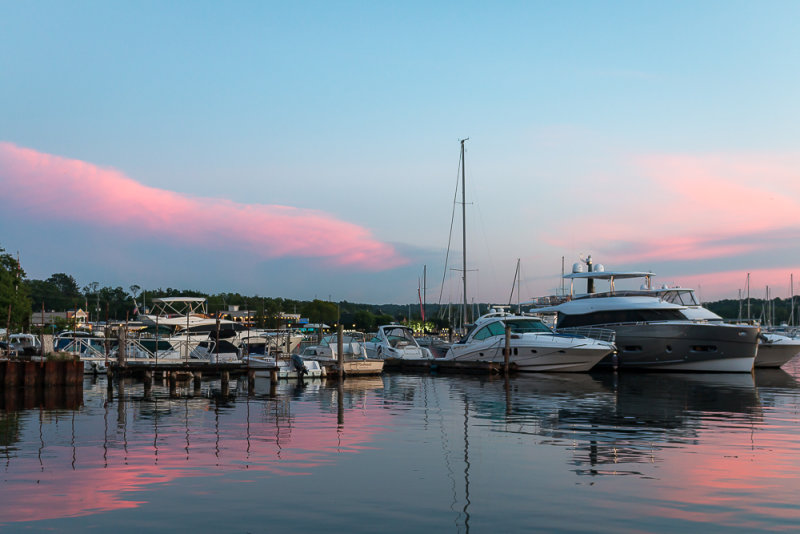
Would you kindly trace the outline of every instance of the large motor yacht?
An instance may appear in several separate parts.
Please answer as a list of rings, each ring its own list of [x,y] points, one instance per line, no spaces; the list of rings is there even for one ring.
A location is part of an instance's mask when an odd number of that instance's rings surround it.
[[[571,281],[570,300],[556,306],[536,309],[536,313],[556,313],[556,331],[569,331],[573,328],[590,326],[611,329],[616,332],[617,356],[602,360],[597,367],[617,365],[621,369],[716,372],[752,372],[758,348],[759,327],[755,326],[704,322],[687,318],[687,306],[666,300],[653,293],[652,282],[653,272],[605,272],[601,266],[583,273],[581,264],[575,264],[573,272],[563,277]],[[638,291],[615,291],[615,280],[643,278],[645,285]],[[587,280],[587,294],[574,295],[574,280]],[[596,294],[593,289],[595,280],[608,281],[609,291]]]

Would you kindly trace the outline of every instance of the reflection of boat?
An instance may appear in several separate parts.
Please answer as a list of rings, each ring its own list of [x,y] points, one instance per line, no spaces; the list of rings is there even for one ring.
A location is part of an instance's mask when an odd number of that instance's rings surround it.
[[[365,346],[368,357],[385,359],[394,358],[404,360],[429,360],[433,358],[430,349],[420,347],[413,335],[412,328],[395,324],[379,326],[377,333],[370,340],[365,342]]]
[[[517,366],[518,371],[541,372],[580,372],[589,370],[602,359],[614,351],[613,336],[606,341],[602,341],[577,335],[556,334],[537,317],[515,315],[502,311],[495,310],[479,318],[469,332],[458,342],[453,344],[444,359],[460,361],[473,361],[504,362],[505,340],[505,329],[507,325],[510,329],[509,361]]]
[[[342,372],[346,375],[357,375],[380,374],[383,369],[384,361],[380,359],[368,359],[365,347],[364,334],[359,332],[344,332],[342,336],[343,364]],[[332,334],[322,338],[319,345],[307,346],[301,354],[302,359],[318,361],[321,366],[325,367],[328,374],[339,372],[337,351],[338,341],[338,334]]]
[[[620,369],[631,368],[646,370],[711,372],[751,372],[757,349],[758,327],[700,322],[687,319],[684,313],[686,306],[668,302],[650,293],[652,272],[605,272],[601,270],[582,272],[581,264],[576,264],[573,273],[564,276],[569,279],[586,279],[588,292],[556,306],[534,310],[538,312],[557,313],[557,330],[561,331],[576,327],[596,326],[616,331],[617,362]],[[646,286],[642,293],[616,292],[614,280],[644,278]],[[605,293],[593,293],[593,282],[598,279],[609,281],[610,290]],[[600,364],[613,364],[613,360],[608,358]]]

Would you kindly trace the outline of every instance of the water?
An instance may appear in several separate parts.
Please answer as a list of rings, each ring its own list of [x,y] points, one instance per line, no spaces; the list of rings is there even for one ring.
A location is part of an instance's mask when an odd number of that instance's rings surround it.
[[[620,374],[531,375],[503,378],[390,374],[370,379],[349,379],[341,386],[324,382],[283,382],[271,391],[268,381],[258,381],[252,397],[234,383],[223,393],[219,381],[203,382],[199,392],[186,385],[170,398],[168,387],[158,384],[146,393],[141,383],[128,381],[109,398],[105,380],[85,381],[82,404],[66,395],[16,399],[7,392],[0,413],[0,528],[4,532],[166,531],[223,532],[508,532],[535,531],[650,532],[796,530],[800,527],[800,461],[800,416],[798,405],[800,366],[792,361],[782,370],[758,370],[754,375]]]

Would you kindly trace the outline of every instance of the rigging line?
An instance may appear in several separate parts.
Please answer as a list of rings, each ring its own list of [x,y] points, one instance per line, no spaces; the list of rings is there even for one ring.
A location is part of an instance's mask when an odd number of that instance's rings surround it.
[[[459,187],[459,171],[460,173],[462,162],[459,154],[459,162],[457,167],[456,186],[455,193],[454,191],[453,207],[451,215],[451,220],[448,241],[445,263],[443,271],[443,276],[438,303],[440,307],[443,293],[444,285],[447,272],[447,267],[449,259],[449,255],[452,239],[452,233],[454,222],[457,202],[457,198]]]
[[[519,273],[519,259],[517,265],[515,268],[514,277],[512,283],[511,291],[508,302],[508,304],[510,307],[512,302],[515,286],[516,286],[518,271]]]

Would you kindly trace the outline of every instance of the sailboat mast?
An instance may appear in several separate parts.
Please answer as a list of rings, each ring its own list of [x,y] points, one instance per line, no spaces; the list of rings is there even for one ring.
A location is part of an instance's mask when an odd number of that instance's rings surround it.
[[[468,308],[467,285],[466,272],[467,274],[466,259],[466,210],[465,187],[465,141],[469,138],[460,140],[461,148],[461,159],[462,181],[462,259],[463,303],[463,321],[462,325],[464,329],[468,323]]]

